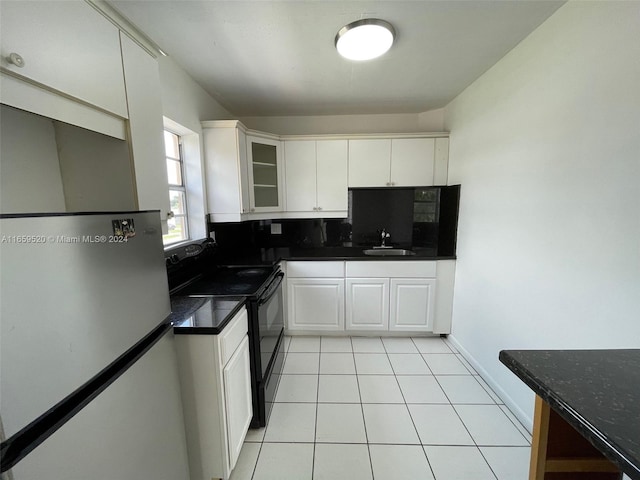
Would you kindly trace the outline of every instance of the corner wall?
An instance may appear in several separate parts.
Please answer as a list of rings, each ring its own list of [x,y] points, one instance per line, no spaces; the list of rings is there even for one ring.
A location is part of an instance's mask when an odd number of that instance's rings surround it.
[[[534,394],[497,360],[500,349],[640,348],[640,88],[640,4],[636,2],[569,2],[445,108],[445,128],[450,131],[449,182],[462,184],[452,338],[525,423],[531,424]]]
[[[203,143],[201,139],[202,134],[201,121],[225,119],[233,119],[232,115],[191,78],[184,70],[169,57],[158,57],[161,88],[163,115],[165,119],[165,128],[169,127],[177,133],[183,136],[183,151],[185,163],[185,179],[187,183],[188,195],[189,227],[191,239],[198,239],[206,236],[207,230],[205,218],[206,210],[206,186],[204,182],[204,171],[203,167],[204,157]]]

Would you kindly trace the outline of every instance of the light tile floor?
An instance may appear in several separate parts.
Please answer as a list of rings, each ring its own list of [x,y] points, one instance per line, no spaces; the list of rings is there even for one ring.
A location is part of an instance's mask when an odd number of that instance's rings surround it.
[[[452,346],[442,338],[314,337],[285,337],[286,362],[267,429],[250,430],[231,480],[370,480],[374,479],[415,480],[527,480],[531,437],[496,395]]]

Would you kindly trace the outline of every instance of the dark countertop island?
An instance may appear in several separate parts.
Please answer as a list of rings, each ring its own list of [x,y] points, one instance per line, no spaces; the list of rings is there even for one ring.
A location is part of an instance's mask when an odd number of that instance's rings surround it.
[[[640,480],[640,350],[507,350],[499,352],[500,361],[504,364],[537,394],[560,417],[624,473],[634,480]],[[538,419],[538,405],[536,405],[536,422]],[[534,438],[537,428],[534,424]]]

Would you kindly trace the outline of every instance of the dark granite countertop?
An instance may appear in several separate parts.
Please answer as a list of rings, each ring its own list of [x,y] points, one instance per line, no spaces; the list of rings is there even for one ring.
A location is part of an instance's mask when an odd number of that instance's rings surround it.
[[[412,248],[416,255],[404,256],[370,256],[363,253],[365,247],[274,247],[270,248],[243,249],[239,251],[227,249],[219,249],[217,256],[217,262],[222,265],[273,265],[283,260],[292,261],[333,261],[356,260],[369,261],[427,261],[456,259],[455,256],[436,255],[434,249]]]
[[[200,334],[211,335],[219,334],[240,309],[244,307],[246,298],[242,297],[197,297],[175,296],[171,298],[171,312],[169,319],[173,325],[174,334]]]
[[[499,357],[502,362],[561,416],[633,480],[640,480],[640,350],[509,350],[501,351]]]

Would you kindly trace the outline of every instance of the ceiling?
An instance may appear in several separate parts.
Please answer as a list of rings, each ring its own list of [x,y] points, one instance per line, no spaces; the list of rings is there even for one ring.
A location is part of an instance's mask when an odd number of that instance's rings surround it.
[[[443,107],[493,65],[562,5],[565,1],[527,0],[462,0],[326,1],[156,0],[110,0],[109,3],[158,45],[228,111],[237,116],[265,116],[418,113]],[[394,24],[397,34],[395,44],[385,56],[365,62],[352,62],[339,57],[334,46],[334,37],[342,26],[358,19],[376,17]]]

